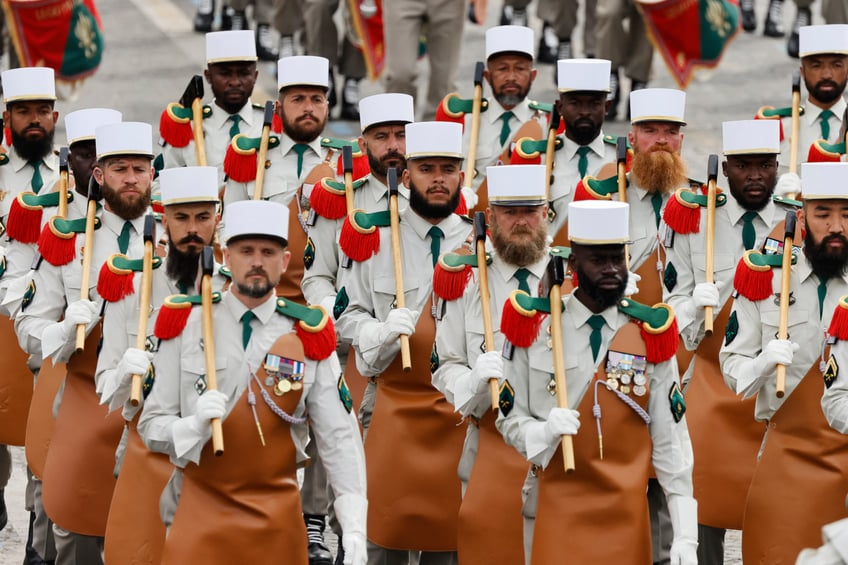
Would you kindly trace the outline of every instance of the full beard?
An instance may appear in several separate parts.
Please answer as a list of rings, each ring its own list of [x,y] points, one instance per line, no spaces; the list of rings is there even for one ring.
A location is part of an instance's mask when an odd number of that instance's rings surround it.
[[[597,124],[590,119],[584,118],[579,118],[572,123],[566,123],[566,130],[575,143],[582,146],[589,145],[600,133],[602,124]]]
[[[328,117],[327,115],[315,125],[303,125],[304,120],[304,116],[299,117],[293,122],[290,121],[283,115],[281,119],[284,133],[297,143],[311,143],[320,135],[327,123]]]
[[[575,273],[578,283],[577,291],[583,293],[595,303],[605,309],[614,306],[623,297],[626,286],[626,279],[618,279],[619,284],[618,288],[611,290],[603,289],[593,283],[585,272],[580,267],[575,267]]]
[[[132,220],[141,216],[146,212],[150,205],[150,191],[149,187],[139,198],[133,201],[126,201],[122,199],[120,193],[104,184],[101,187],[104,199],[108,205],[110,210],[124,220]]]
[[[634,154],[631,166],[632,179],[637,185],[650,193],[658,192],[663,194],[671,192],[687,183],[686,166],[679,154],[670,152],[661,148],[654,148],[644,153],[638,152]]]
[[[250,276],[256,274],[264,275],[265,279],[254,283],[239,282],[235,282],[236,290],[237,288],[239,294],[251,298],[258,299],[266,296],[275,289],[277,283],[272,283],[269,276],[262,269],[251,271],[245,276]]]
[[[166,273],[169,278],[177,282],[180,286],[188,288],[193,287],[197,280],[199,265],[200,250],[195,251],[183,252],[176,247],[175,243],[169,240],[168,243],[168,251],[166,259]]]
[[[377,158],[368,151],[367,155],[370,169],[373,174],[382,178],[387,178],[388,167],[382,163],[391,159],[396,159],[400,161],[399,165],[395,167],[399,177],[406,168],[406,161],[405,156],[397,152],[392,151],[388,153],[381,158]]]
[[[451,215],[456,209],[459,203],[461,191],[458,186],[456,192],[446,204],[432,204],[427,201],[426,198],[410,180],[410,207],[420,216],[427,219],[444,219]]]
[[[825,237],[819,245],[815,244],[810,230],[807,228],[804,240],[804,253],[811,266],[813,272],[823,280],[844,275],[848,266],[848,238],[840,234],[835,234]],[[828,250],[827,243],[834,240],[838,240],[842,241],[843,246],[841,250],[833,252]]]
[[[543,222],[535,232],[528,228],[515,229],[511,235],[533,234],[531,240],[519,241],[511,241],[506,235],[501,232],[496,223],[492,223],[490,230],[493,244],[498,254],[506,263],[523,267],[537,262],[543,257],[547,249],[547,224]]]
[[[811,87],[809,84],[806,85],[809,90],[817,101],[827,104],[835,101],[840,97],[841,97],[846,87],[846,82],[843,82],[841,85],[830,79],[825,79],[820,81]],[[835,87],[833,91],[823,91],[820,87],[826,84]]]
[[[499,93],[495,94],[495,98],[502,107],[513,107],[521,103],[526,97],[530,89],[520,89],[519,93],[515,94],[509,94]]]
[[[22,159],[29,161],[33,161],[42,159],[48,155],[53,150],[54,130],[48,132],[40,126],[37,127],[44,133],[42,137],[34,139],[30,139],[23,135],[11,130],[12,144],[15,150]]]

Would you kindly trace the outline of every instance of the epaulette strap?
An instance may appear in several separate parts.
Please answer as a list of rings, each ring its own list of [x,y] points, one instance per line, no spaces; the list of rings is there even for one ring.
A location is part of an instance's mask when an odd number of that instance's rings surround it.
[[[822,139],[817,139],[810,147],[807,160],[809,162],[839,162],[841,158],[846,152],[846,144],[844,140],[834,144],[829,143]]]
[[[549,250],[549,255],[559,257],[566,261],[569,259],[571,252],[571,248],[562,246],[552,246]]]
[[[326,311],[320,306],[305,306],[277,297],[276,308],[277,313],[297,320],[296,333],[303,345],[305,354],[309,359],[322,360],[327,358],[335,351],[336,343],[336,335],[333,323]]]
[[[618,137],[611,135],[603,135],[603,142],[608,145],[616,146]],[[632,152],[632,146],[630,143],[629,139],[625,138],[626,142],[626,146],[628,150],[628,152]]]
[[[617,176],[612,176],[606,179],[601,180],[589,175],[580,180],[575,190],[574,201],[589,200],[611,200],[613,194],[618,193],[618,180]]]
[[[791,199],[785,196],[778,195],[774,195],[772,199],[774,203],[800,209],[803,205],[803,202],[799,201],[800,200]]]
[[[473,99],[462,99],[458,93],[454,92],[445,96],[440,102],[437,108],[436,113],[435,120],[441,122],[451,122],[461,124],[464,134],[465,122],[465,115],[473,112]],[[488,110],[488,101],[484,97],[481,101],[481,112]]]
[[[840,298],[833,314],[828,331],[829,335],[839,340],[844,340],[848,339],[848,295],[847,295]]]
[[[758,109],[756,116],[756,119],[777,119],[791,117],[792,115],[792,107],[788,107],[776,108],[772,106],[763,106]],[[800,109],[800,115],[804,115],[804,108],[803,105]]]
[[[258,152],[261,145],[261,137],[249,137],[244,134],[235,135],[227,149],[224,161],[224,172],[228,177],[237,182],[249,182],[256,179]],[[271,134],[268,141],[268,148],[274,148],[280,145],[280,137]]]
[[[752,301],[764,300],[773,294],[773,267],[782,267],[783,254],[764,254],[757,250],[747,250],[739,262],[734,277],[734,289],[742,296]],[[792,254],[791,264],[796,264],[797,256]]]
[[[500,331],[513,346],[526,348],[530,346],[537,338],[545,314],[550,314],[550,301],[548,297],[532,297],[522,290],[514,290],[504,305],[501,320]]]
[[[553,111],[553,103],[544,103],[532,100],[527,104],[531,110],[543,112],[549,114]]]
[[[133,279],[136,272],[143,272],[144,259],[131,260],[122,254],[113,254],[104,262],[99,274],[97,284],[97,293],[108,302],[116,302],[134,293]],[[154,255],[152,263],[153,270],[157,268],[162,264],[162,259]]]
[[[161,138],[166,143],[174,147],[186,147],[193,140],[193,131],[191,125],[192,110],[175,102],[169,104],[161,114],[159,128]]]
[[[68,220],[55,215],[45,225],[38,239],[37,245],[39,252],[51,265],[62,266],[71,262],[76,257],[76,234],[85,232],[86,218],[81,218],[73,220]],[[95,218],[95,230],[99,228],[101,224],[99,218]]]
[[[68,235],[80,233],[85,233],[86,225],[86,218],[84,217],[70,220],[63,218],[55,217],[50,220],[50,224],[56,234]],[[100,228],[101,223],[100,218],[95,218],[95,230]]]
[[[516,154],[524,160],[534,160],[539,158],[541,154],[545,153],[547,148],[547,139],[536,140],[529,137],[525,137],[520,139],[516,142],[513,154]],[[554,146],[556,150],[560,150],[564,145],[562,138],[557,137]]]
[[[322,137],[320,143],[322,147],[340,150],[347,146],[351,147],[354,153],[361,151],[356,140],[352,141],[337,138],[327,137]]]
[[[9,156],[4,153],[0,153],[0,167],[9,163]]]
[[[439,298],[450,301],[455,300],[462,296],[472,275],[472,268],[478,268],[477,253],[454,252],[441,254],[434,269],[433,282],[433,291]],[[491,263],[492,259],[491,255],[487,253],[486,258],[487,265]]]
[[[380,241],[379,227],[388,227],[390,223],[390,213],[386,211],[367,213],[359,208],[349,213],[343,224],[339,240],[339,246],[348,258],[354,261],[361,262],[366,260],[379,251]]]
[[[677,325],[673,310],[668,304],[658,303],[652,307],[641,304],[629,298],[619,299],[618,306],[619,310],[637,321],[640,326],[640,332],[646,344],[646,358],[649,363],[660,363],[672,359],[676,354],[679,343],[679,338]]]
[[[701,208],[706,208],[708,204],[708,195],[696,193],[687,188],[679,188],[669,200],[663,212],[663,221],[675,232],[681,234],[697,233],[700,229]],[[727,196],[717,190],[716,199],[716,206],[720,207],[726,204]]]
[[[175,294],[167,297],[163,303],[158,314],[154,330],[156,337],[163,340],[171,339],[181,334],[185,327],[193,306],[202,305],[202,295],[195,295]],[[220,302],[221,298],[221,292],[212,292],[212,304]]]
[[[345,217],[348,212],[345,191],[345,183],[336,181],[330,177],[325,177],[315,184],[310,195],[310,207],[317,215],[330,220],[337,220]],[[358,189],[367,182],[367,178],[361,178],[353,181],[352,186],[353,190]]]

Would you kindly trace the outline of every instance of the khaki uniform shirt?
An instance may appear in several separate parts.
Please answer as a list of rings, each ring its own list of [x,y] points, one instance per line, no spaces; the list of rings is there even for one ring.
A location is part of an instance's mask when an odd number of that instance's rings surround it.
[[[5,227],[12,202],[19,193],[33,190],[31,184],[32,177],[34,170],[27,161],[20,157],[12,146],[6,153],[10,161],[0,168],[0,219]],[[42,177],[43,185],[39,191],[51,192],[59,177],[59,162],[58,155],[52,150],[43,160],[39,168]]]
[[[644,189],[636,185],[630,177],[630,183],[627,189],[627,201],[630,206],[629,222],[630,238],[629,252],[630,256],[630,271],[635,272],[651,255],[658,245],[658,228],[655,211],[652,202],[652,195]],[[662,207],[659,214],[660,219],[662,215],[662,211],[672,193],[663,194]],[[618,198],[616,193],[612,198]],[[661,270],[662,266],[657,267]]]
[[[798,164],[797,174],[801,173],[800,163],[807,162],[810,147],[816,141],[822,138],[821,121],[821,109],[808,99],[802,103],[805,110],[804,114],[799,117],[799,125]],[[779,166],[779,172],[782,174],[789,171],[790,153],[790,141],[792,129],[792,121],[790,117],[781,119],[784,137],[781,147],[781,152],[778,158]],[[834,115],[830,116],[828,120],[830,130],[827,142],[832,143],[840,142],[839,134],[843,114],[846,108],[846,102],[841,95],[836,103],[830,108]]]

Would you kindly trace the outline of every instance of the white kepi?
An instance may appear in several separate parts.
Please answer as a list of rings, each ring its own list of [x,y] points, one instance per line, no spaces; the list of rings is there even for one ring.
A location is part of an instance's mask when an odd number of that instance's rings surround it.
[[[246,200],[235,202],[227,205],[226,210],[225,245],[235,238],[248,237],[267,237],[280,240],[285,244],[287,237],[289,212],[287,207],[277,202],[258,200]]]
[[[218,173],[216,167],[206,166],[188,166],[165,169],[160,172],[159,176],[161,200],[163,206],[188,203],[204,203],[209,202],[218,203]]]
[[[118,123],[122,121],[122,113],[116,110],[103,108],[90,108],[72,112],[66,115],[64,119],[67,142],[69,146],[81,141],[95,140],[95,132],[97,128],[103,125]]]
[[[780,154],[780,123],[776,120],[741,120],[737,121],[722,122],[723,148],[724,155],[757,154]]]
[[[848,199],[848,163],[801,163],[801,172],[802,194],[804,200],[839,199]]]
[[[329,89],[329,62],[326,58],[317,56],[291,56],[279,59],[277,67],[278,71],[277,77],[278,91],[291,86],[315,86]]]
[[[462,146],[462,125],[454,122],[418,122],[405,125],[407,159],[412,159],[428,157],[447,157],[459,159],[463,159]]]
[[[206,34],[206,58],[207,64],[212,64],[226,62],[257,61],[256,48],[256,41],[253,30],[238,30],[236,31],[227,31],[211,32]]]
[[[138,155],[153,158],[152,141],[152,128],[150,124],[139,122],[122,122],[103,125],[95,129],[97,160],[105,157],[119,155]]]
[[[601,201],[580,201],[568,203],[568,237],[571,242],[584,245],[594,245],[625,244],[629,242],[629,204],[624,202],[599,200]]]
[[[17,101],[40,100],[56,100],[55,87],[55,76],[53,68],[43,67],[25,67],[3,71],[0,75],[2,82],[4,100],[6,104]]]
[[[546,191],[545,187],[546,167],[542,165],[507,165],[487,167],[487,180],[489,204],[499,206],[539,206],[545,204]]]
[[[675,122],[685,126],[685,111],[686,93],[682,90],[659,88],[651,88],[634,91],[630,93],[631,124],[650,121],[660,121]]]
[[[414,122],[414,102],[412,96],[399,93],[386,93],[369,96],[360,100],[359,105],[361,132],[364,132],[373,125],[393,123],[406,124]]]

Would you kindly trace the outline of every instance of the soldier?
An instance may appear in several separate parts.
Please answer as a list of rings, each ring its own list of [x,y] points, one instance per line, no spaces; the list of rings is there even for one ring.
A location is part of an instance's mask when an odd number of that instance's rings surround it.
[[[437,321],[435,351],[438,357],[438,367],[433,374],[433,383],[469,422],[458,471],[464,495],[460,513],[458,547],[462,562],[486,563],[520,563],[524,558],[521,551],[522,522],[519,516],[521,505],[521,489],[529,468],[526,460],[504,443],[494,425],[489,388],[489,379],[493,371],[502,372],[503,337],[499,330],[502,307],[513,290],[520,289],[535,297],[549,259],[545,207],[545,167],[541,165],[513,165],[501,167],[490,167],[488,172],[489,202],[487,217],[493,250],[486,291],[490,297],[495,347],[489,352],[485,346],[479,275],[473,275],[459,298],[445,301]],[[525,555],[529,556],[533,515],[524,507]]]
[[[60,266],[42,260],[27,276],[30,282],[15,324],[21,346],[27,353],[53,358],[54,363],[68,362],[68,374],[43,477],[45,510],[53,521],[58,564],[102,563],[101,553],[107,513],[113,485],[114,452],[121,436],[121,417],[107,418],[105,409],[98,409],[93,379],[96,361],[101,303],[96,288],[101,266],[115,251],[141,257],[143,216],[149,207],[152,176],[152,131],[148,124],[127,122],[101,126],[96,130],[98,163],[93,176],[103,188],[104,207],[99,214],[100,229],[95,232],[93,249],[82,250],[85,238],[80,234],[72,240],[78,258]],[[81,299],[81,260],[85,253],[91,254],[89,300]],[[74,356],[78,324],[86,326],[88,337],[83,352]],[[67,235],[73,236],[76,225],[72,224]]]
[[[435,330],[435,302],[431,285],[433,269],[442,250],[457,249],[471,231],[468,223],[455,213],[463,180],[460,124],[436,122],[406,125],[406,149],[407,167],[402,176],[403,183],[410,191],[410,207],[400,214],[399,243],[402,259],[404,308],[393,308],[397,289],[393,273],[392,237],[389,229],[379,228],[379,251],[364,262],[354,264],[338,294],[347,298],[337,303],[339,335],[352,342],[359,374],[377,379],[375,407],[366,443],[369,489],[369,563],[409,564],[410,554],[421,554],[421,564],[457,564],[456,529],[461,490],[456,474],[464,436],[460,417],[455,415],[442,394],[433,387],[429,370]],[[399,342],[399,335],[409,336],[412,373],[402,370]],[[422,457],[427,459],[426,467],[421,466]],[[436,448],[432,438],[440,438]]]
[[[797,8],[795,20],[793,24],[792,31],[787,42],[787,52],[790,57],[797,58],[799,54],[800,28],[811,25],[812,21],[811,7],[814,0],[794,0]],[[848,6],[839,0],[822,0],[821,5],[822,16],[827,24],[844,24],[848,23]]]
[[[747,253],[737,268],[734,283],[738,295],[734,301],[720,354],[721,367],[726,385],[744,398],[756,395],[754,418],[769,423],[746,500],[743,529],[743,558],[745,562],[791,563],[802,548],[817,545],[822,525],[846,516],[843,498],[848,489],[846,437],[829,427],[822,411],[822,374],[825,386],[834,382],[839,369],[834,356],[829,356],[827,334],[839,335],[829,327],[841,297],[848,293],[848,238],[848,190],[848,163],[806,163],[802,165],[804,204],[798,215],[804,245],[789,273],[782,272],[782,251],[775,245],[766,248],[778,249],[779,253]],[[788,339],[777,337],[781,315],[778,297],[786,274],[791,295],[788,301]],[[785,366],[785,395],[777,395],[777,366]]]
[[[162,563],[184,563],[197,560],[206,563],[256,562],[275,554],[288,563],[307,564],[306,529],[301,525],[296,468],[303,455],[307,409],[318,447],[336,496],[335,507],[344,531],[345,565],[366,563],[365,538],[366,509],[364,459],[355,417],[350,412],[349,396],[334,351],[333,327],[324,311],[301,307],[274,296],[274,290],[287,262],[285,208],[275,202],[235,202],[228,211],[225,259],[232,272],[233,286],[212,309],[212,328],[217,355],[218,390],[209,389],[205,377],[201,309],[193,309],[181,333],[163,341],[153,363],[160,376],[145,404],[138,428],[146,445],[152,450],[168,454],[177,467],[162,498],[162,520],[170,527]],[[211,420],[223,419],[225,454],[217,458],[213,456]],[[224,521],[211,518],[219,510],[237,519]],[[262,512],[245,511],[247,503]]]
[[[751,417],[754,406],[753,400],[742,402],[721,383],[718,355],[732,304],[733,277],[737,260],[746,250],[763,248],[768,237],[782,239],[782,233],[769,235],[782,224],[787,211],[796,209],[792,201],[772,196],[777,178],[777,155],[779,151],[779,125],[772,120],[723,122],[723,149],[725,157],[722,167],[730,192],[719,197],[715,214],[713,272],[714,282],[706,282],[707,199],[700,194],[684,193],[677,196],[697,205],[693,212],[700,218],[694,231],[674,222],[669,213],[673,205],[666,207],[667,228],[674,232],[664,240],[666,258],[663,300],[674,309],[683,343],[687,350],[696,351],[696,356],[687,372],[687,417],[695,455],[694,485],[696,497],[699,501],[699,564],[721,564],[724,560],[724,528],[741,529],[745,498],[752,476],[765,427]],[[712,335],[705,338],[705,306],[711,307],[715,323]]]
[[[616,202],[573,202],[569,209],[570,267],[580,281],[577,289],[563,299],[562,342],[554,344],[550,315],[524,341],[529,347],[506,348],[505,355],[513,354],[498,377],[504,378],[497,426],[506,440],[531,462],[539,483],[531,563],[552,563],[566,546],[574,562],[649,563],[651,551],[646,492],[651,464],[667,496],[674,536],[669,558],[674,565],[697,563],[697,504],[692,495],[692,456],[674,356],[677,340],[672,310],[662,303],[653,309],[623,298],[627,277],[624,245],[630,238],[628,204]],[[519,325],[509,326],[506,311],[515,300],[528,307],[552,309],[549,297],[534,299],[515,293],[505,307],[501,330],[510,343],[519,342]],[[574,473],[566,476],[558,454],[563,435],[573,436]],[[555,373],[564,369],[569,407],[557,407]],[[616,543],[596,544],[598,522],[588,518],[598,511],[604,533]],[[562,347],[566,367],[556,367],[551,348]],[[594,414],[597,422],[588,422],[577,432],[589,414]],[[631,321],[643,327],[641,333]]]
[[[212,104],[203,107],[203,126],[206,164],[217,167],[219,171],[219,186],[223,188],[225,180],[223,166],[225,155],[232,139],[240,133],[250,136],[260,136],[263,124],[263,107],[252,103],[251,98],[258,75],[256,49],[252,33],[248,31],[225,31],[206,34],[206,68],[203,74],[214,95]],[[179,127],[190,129],[190,123],[176,123],[187,118],[173,114],[175,109],[173,103],[163,113],[160,128],[164,169],[198,164],[193,137],[183,135],[181,139],[174,139],[173,130]],[[176,111],[190,112],[190,108],[176,108]]]

